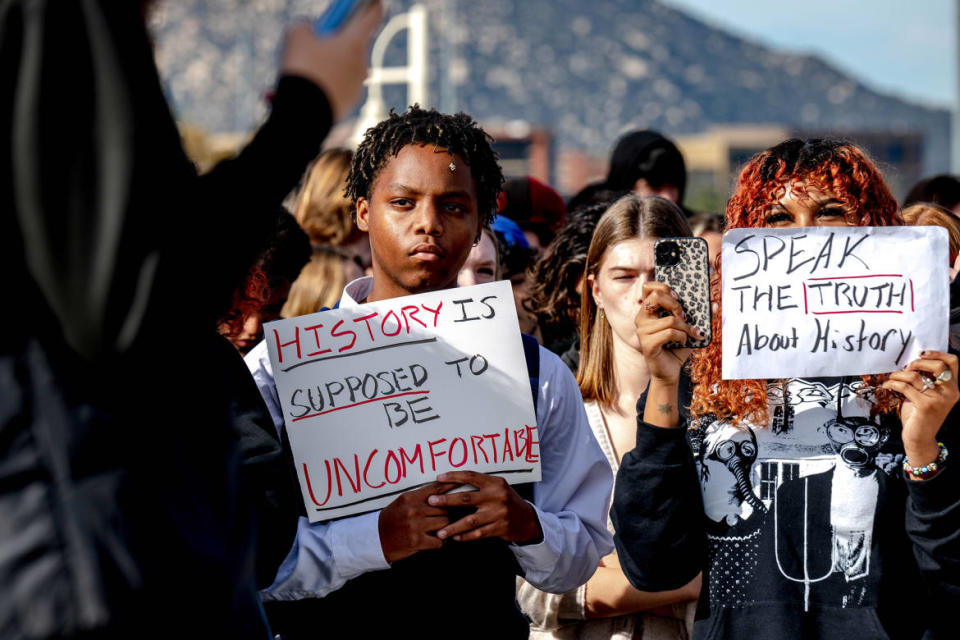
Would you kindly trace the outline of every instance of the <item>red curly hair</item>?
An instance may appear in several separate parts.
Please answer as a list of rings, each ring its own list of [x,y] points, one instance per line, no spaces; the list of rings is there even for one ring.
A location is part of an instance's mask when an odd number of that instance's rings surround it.
[[[735,190],[726,207],[726,229],[765,226],[765,213],[783,198],[788,187],[802,199],[812,189],[838,198],[847,214],[847,223],[858,226],[885,226],[902,224],[896,202],[878,169],[862,150],[847,142],[818,139],[806,140],[790,139],[758,154],[751,159],[741,172]],[[694,417],[710,415],[736,423],[747,418],[756,425],[766,425],[769,420],[767,397],[767,380],[722,380],[721,375],[722,316],[718,312],[713,318],[713,341],[709,347],[694,352],[690,362],[691,378],[695,384],[691,408]],[[886,375],[870,375],[862,378],[875,395],[874,414],[897,411],[901,400],[899,394],[879,388]],[[716,260],[716,275],[711,283],[716,300],[720,301],[721,283],[719,255]]]

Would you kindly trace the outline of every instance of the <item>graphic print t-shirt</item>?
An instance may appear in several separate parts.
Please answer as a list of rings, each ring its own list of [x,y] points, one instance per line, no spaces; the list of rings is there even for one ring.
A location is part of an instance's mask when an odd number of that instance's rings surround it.
[[[768,386],[771,423],[762,429],[705,419],[687,434],[699,474],[707,526],[709,602],[712,608],[747,607],[759,604],[793,602],[804,611],[823,608],[875,607],[879,577],[876,562],[879,509],[894,483],[901,485],[895,492],[902,495],[903,481],[900,468],[904,456],[897,421],[869,417],[873,399],[859,378],[807,380],[793,379]]]

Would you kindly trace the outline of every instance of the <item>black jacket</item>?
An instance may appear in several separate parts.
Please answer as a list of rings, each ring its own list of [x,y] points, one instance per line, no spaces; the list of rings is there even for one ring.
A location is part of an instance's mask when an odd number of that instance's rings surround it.
[[[296,183],[330,127],[330,109],[321,89],[300,78],[280,80],[270,117],[241,155],[199,178],[181,149],[178,133],[163,96],[138,2],[58,2],[16,0],[0,3],[0,257],[7,302],[0,347],[0,638],[71,636],[83,632],[98,637],[266,637],[254,576],[253,511],[250,495],[240,490],[241,464],[278,458],[279,446],[260,438],[242,455],[237,430],[237,391],[229,372],[241,365],[215,332],[215,324],[275,218],[276,206]]]
[[[960,463],[952,459],[938,476],[923,482],[906,481],[901,468],[903,451],[897,419],[869,419],[869,407],[852,399],[851,380],[791,380],[785,396],[781,388],[771,386],[771,424],[763,429],[739,429],[707,419],[696,429],[662,429],[639,420],[636,450],[626,453],[618,475],[612,511],[617,549],[624,572],[637,589],[654,591],[678,588],[703,571],[703,585],[694,632],[694,638],[832,638],[893,638],[955,638],[960,613]],[[956,409],[940,434],[949,449],[958,451]],[[868,445],[836,444],[854,434]],[[838,394],[843,398],[843,412],[836,411]]]

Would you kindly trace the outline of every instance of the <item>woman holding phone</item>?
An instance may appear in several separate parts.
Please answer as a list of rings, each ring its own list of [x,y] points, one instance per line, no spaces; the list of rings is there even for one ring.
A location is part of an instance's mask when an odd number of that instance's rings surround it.
[[[713,316],[713,344],[693,354],[690,367],[694,388],[688,414],[679,390],[682,369],[692,350],[663,348],[666,343],[695,337],[695,331],[681,319],[677,302],[666,285],[646,282],[636,320],[637,338],[651,379],[647,395],[640,400],[636,448],[626,454],[618,474],[612,513],[621,564],[634,587],[654,591],[678,587],[702,571],[704,580],[693,638],[938,638],[949,630],[960,588],[960,474],[949,454],[956,437],[957,357],[929,350],[901,370],[889,375],[782,380],[721,380],[721,314]],[[876,167],[856,146],[828,140],[788,140],[755,156],[744,168],[726,210],[727,227],[869,226],[900,224],[895,202]]]
[[[630,194],[614,202],[598,221],[589,248],[584,271],[587,295],[582,295],[580,364],[577,377],[591,429],[614,472],[636,439],[636,401],[649,382],[649,375],[633,323],[641,303],[641,289],[654,275],[654,242],[661,237],[690,236],[690,229],[681,210],[674,203],[659,197],[640,197]],[[603,558],[594,576],[577,590],[559,595],[546,593],[518,578],[518,599],[525,614],[532,620],[531,638],[641,638],[645,640],[676,640],[688,637],[686,623],[688,604],[697,597],[701,582],[694,576],[672,590],[656,593],[635,590],[623,575],[615,552]]]

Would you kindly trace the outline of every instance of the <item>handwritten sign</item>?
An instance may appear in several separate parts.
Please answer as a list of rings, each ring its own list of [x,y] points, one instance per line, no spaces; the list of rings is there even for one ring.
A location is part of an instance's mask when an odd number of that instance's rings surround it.
[[[922,349],[946,350],[949,312],[948,241],[945,228],[903,226],[899,227],[813,227],[786,229],[732,229],[724,235],[722,247],[723,283],[723,327],[722,378],[729,379],[803,377],[869,374],[895,371],[917,357]]]
[[[439,473],[455,470],[472,470],[501,476],[511,483],[540,481],[538,437],[527,368],[510,283],[498,282],[387,300],[352,308],[333,310],[265,324],[265,336],[307,512],[313,522],[379,509],[390,503],[396,495],[434,481]]]

